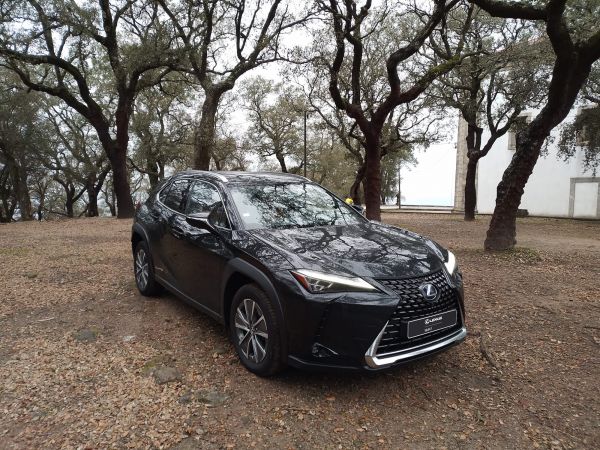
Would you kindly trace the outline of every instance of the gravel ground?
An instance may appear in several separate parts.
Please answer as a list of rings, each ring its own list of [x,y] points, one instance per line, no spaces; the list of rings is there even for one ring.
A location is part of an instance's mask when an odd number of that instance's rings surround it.
[[[455,216],[389,213],[384,220],[427,235],[456,251],[465,279],[469,337],[464,344],[432,358],[382,374],[318,374],[289,370],[276,378],[261,379],[241,368],[222,327],[169,295],[151,299],[141,297],[134,287],[129,241],[130,222],[110,218],[0,225],[0,448],[296,448],[600,448],[600,222],[523,218],[519,223],[519,247],[510,253],[487,254],[480,250],[488,221],[487,217],[467,224]]]

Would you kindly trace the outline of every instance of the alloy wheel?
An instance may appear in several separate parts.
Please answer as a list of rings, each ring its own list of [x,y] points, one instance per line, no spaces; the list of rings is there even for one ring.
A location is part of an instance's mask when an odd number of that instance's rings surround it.
[[[148,283],[149,273],[149,268],[148,259],[146,253],[144,249],[139,249],[136,255],[135,268],[135,274],[138,285],[141,290],[145,289]]]
[[[268,339],[268,331],[264,314],[259,305],[253,299],[245,298],[239,305],[236,311],[234,324],[239,346],[242,352],[247,359],[258,364],[265,358]]]

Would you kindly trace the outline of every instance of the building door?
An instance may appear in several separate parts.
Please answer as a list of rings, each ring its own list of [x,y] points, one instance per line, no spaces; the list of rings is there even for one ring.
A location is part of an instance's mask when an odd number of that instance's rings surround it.
[[[600,178],[593,177],[587,178],[571,178],[570,216],[577,218],[581,218],[600,219]]]

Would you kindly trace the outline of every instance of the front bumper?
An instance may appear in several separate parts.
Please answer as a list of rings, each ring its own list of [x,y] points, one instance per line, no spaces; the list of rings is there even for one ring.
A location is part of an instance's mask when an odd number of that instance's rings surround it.
[[[459,329],[447,335],[426,343],[405,349],[399,352],[377,355],[377,349],[379,342],[385,331],[385,326],[365,355],[365,361],[368,367],[372,369],[381,369],[407,362],[439,352],[444,350],[463,341],[467,335],[467,330],[464,326]]]
[[[387,325],[399,302],[399,296],[384,287],[377,293],[329,294],[309,294],[294,281],[286,278],[279,290],[287,334],[288,363],[290,366],[313,370],[332,370],[337,369],[375,371],[386,369],[443,351],[463,341],[467,334],[464,317],[462,284],[454,289],[457,297],[459,323],[446,333],[438,333],[430,339],[421,340],[413,346],[405,346],[400,351],[378,354],[377,349]]]

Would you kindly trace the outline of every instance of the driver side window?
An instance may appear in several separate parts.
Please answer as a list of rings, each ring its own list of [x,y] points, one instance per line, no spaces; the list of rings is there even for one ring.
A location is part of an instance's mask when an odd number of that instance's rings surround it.
[[[186,211],[187,215],[211,213],[211,219],[215,218],[219,219],[217,225],[226,228],[230,227],[229,226],[222,203],[221,197],[216,187],[208,183],[201,181],[196,181],[191,188],[188,197],[188,201]],[[216,216],[214,210],[221,210]]]

